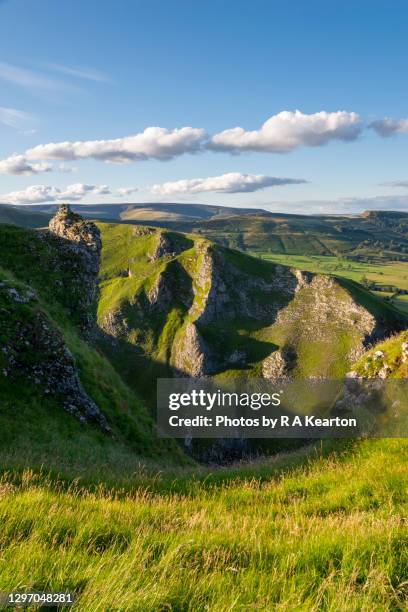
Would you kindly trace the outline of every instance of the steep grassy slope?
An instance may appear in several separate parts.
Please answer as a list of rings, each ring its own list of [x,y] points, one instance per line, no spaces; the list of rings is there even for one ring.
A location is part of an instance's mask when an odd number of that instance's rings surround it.
[[[390,338],[376,345],[370,350],[366,352],[353,368],[353,369],[359,376],[371,378],[376,378],[380,376],[381,378],[404,379],[408,378],[408,330]]]
[[[321,275],[306,274],[248,256],[213,244],[201,237],[146,227],[100,224],[103,245],[100,279],[100,296],[97,315],[99,327],[103,330],[101,345],[130,383],[143,391],[150,389],[153,378],[175,374],[233,376],[263,376],[271,378],[281,375],[301,376],[343,376],[362,352],[364,344],[404,326],[403,316],[352,281]]]
[[[3,464],[26,465],[41,464],[45,457],[47,465],[92,464],[96,457],[127,469],[137,465],[141,457],[157,460],[164,457],[169,461],[187,461],[173,443],[157,441],[152,420],[140,399],[126,386],[110,364],[78,330],[83,321],[84,296],[89,288],[82,285],[84,281],[76,255],[67,256],[67,251],[61,252],[61,245],[36,232],[0,224],[0,303],[0,332],[1,346],[0,391],[1,453]],[[98,424],[82,424],[69,413],[71,404],[77,405],[76,399],[86,405],[86,396],[97,405],[107,420],[112,434],[103,434]],[[65,388],[57,388],[61,380],[68,384]]]
[[[2,553],[1,591],[13,590],[23,585],[27,589],[76,591],[78,598],[73,609],[85,612],[99,610],[133,610],[140,612],[203,610],[226,612],[230,610],[283,610],[369,612],[394,612],[406,610],[408,572],[406,520],[407,512],[407,441],[366,441],[343,453],[325,453],[315,448],[294,456],[213,473],[202,471],[188,475],[163,474],[145,479],[145,485],[132,486],[128,481],[126,491],[80,488],[75,484],[68,488],[28,473],[15,477],[7,474],[0,483],[0,542]]]

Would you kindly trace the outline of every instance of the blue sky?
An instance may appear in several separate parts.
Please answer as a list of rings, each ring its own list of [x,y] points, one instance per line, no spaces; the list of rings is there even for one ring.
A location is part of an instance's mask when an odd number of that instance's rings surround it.
[[[187,201],[262,207],[291,212],[357,212],[366,208],[408,209],[408,170],[406,166],[408,141],[407,40],[408,4],[404,1],[270,1],[91,0],[0,0],[0,200],[17,203],[67,200],[89,202]],[[140,134],[153,125],[169,132],[155,132],[132,140],[109,142]],[[238,135],[224,132],[235,127],[243,128]],[[173,131],[184,127],[191,128],[185,134]],[[63,143],[57,150],[45,145]],[[265,131],[259,129],[272,117]],[[134,187],[134,192],[116,191]]]

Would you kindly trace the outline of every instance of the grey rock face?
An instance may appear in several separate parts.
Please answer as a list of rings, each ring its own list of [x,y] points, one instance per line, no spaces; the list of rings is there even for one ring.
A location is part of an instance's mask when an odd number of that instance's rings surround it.
[[[82,422],[95,422],[104,432],[109,433],[110,428],[105,417],[94,402],[83,389],[73,355],[66,345],[62,336],[39,308],[36,302],[35,292],[29,289],[22,291],[0,283],[0,299],[3,306],[0,313],[0,329],[7,339],[2,348],[3,369],[1,374],[17,382],[27,380],[38,386],[44,396],[55,397],[65,410]],[[28,304],[32,304],[30,310],[21,310]]]
[[[160,232],[155,247],[154,252],[150,256],[150,261],[155,261],[158,259],[165,257],[173,257],[180,253],[183,249],[181,245],[176,244],[176,243],[168,232]]]
[[[184,327],[182,334],[177,345],[177,350],[173,352],[173,365],[176,371],[187,376],[195,377],[203,377],[214,372],[214,365],[209,348],[203,339],[195,324],[191,322]]]
[[[81,216],[73,213],[68,205],[62,204],[57,213],[49,222],[49,234],[47,238],[59,252],[59,257],[55,264],[62,269],[71,263],[74,267],[76,274],[74,291],[77,298],[73,306],[81,311],[82,320],[84,328],[89,328],[93,325],[92,307],[95,302],[102,244],[99,230],[93,222],[84,220]]]
[[[290,347],[284,347],[283,349],[277,350],[269,355],[263,362],[262,367],[262,376],[271,380],[284,380],[290,378],[290,373],[296,362],[296,352]]]

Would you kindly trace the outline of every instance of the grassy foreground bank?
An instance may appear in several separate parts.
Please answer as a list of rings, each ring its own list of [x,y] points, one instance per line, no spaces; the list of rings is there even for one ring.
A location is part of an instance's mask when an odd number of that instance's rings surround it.
[[[407,461],[408,442],[404,440],[376,440],[356,443],[341,452],[327,451],[319,446],[286,456],[235,468],[217,470],[212,475],[208,470],[188,468],[186,474],[137,475],[123,483],[123,488],[109,491],[105,488],[53,480],[29,471],[3,473],[0,488],[0,590],[29,589],[71,589],[79,594],[75,610],[137,610],[146,611],[169,610],[332,610],[339,611],[405,610],[408,603]]]

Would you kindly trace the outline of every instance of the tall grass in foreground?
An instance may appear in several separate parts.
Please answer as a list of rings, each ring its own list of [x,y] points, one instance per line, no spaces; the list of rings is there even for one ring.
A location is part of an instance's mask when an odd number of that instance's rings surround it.
[[[402,440],[364,441],[348,455],[337,457],[333,454],[287,472],[262,480],[254,476],[247,480],[200,482],[180,488],[160,491],[139,487],[125,491],[87,490],[74,483],[68,488],[27,470],[16,479],[11,474],[3,476],[0,488],[0,589],[74,590],[79,595],[74,609],[83,611],[128,610],[144,611],[231,610],[302,610],[359,611],[406,610],[408,603],[407,460],[408,442]]]

